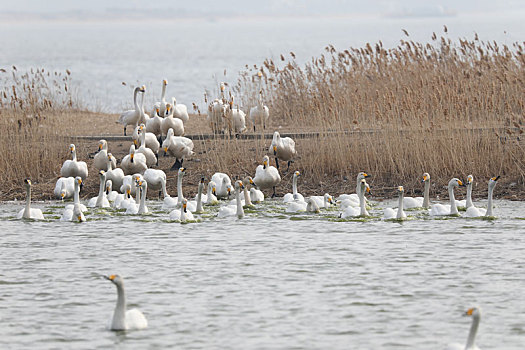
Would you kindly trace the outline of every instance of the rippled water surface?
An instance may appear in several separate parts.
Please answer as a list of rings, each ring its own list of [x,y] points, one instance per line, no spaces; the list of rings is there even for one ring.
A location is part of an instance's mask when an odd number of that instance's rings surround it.
[[[405,222],[385,222],[378,218],[362,221],[338,221],[336,208],[317,215],[288,215],[278,201],[260,205],[243,219],[216,219],[214,207],[196,223],[184,224],[166,221],[168,214],[160,210],[160,203],[151,201],[148,205],[153,214],[145,216],[126,216],[111,210],[92,211],[87,214],[88,222],[82,224],[66,223],[57,220],[62,210],[60,203],[37,203],[49,220],[44,222],[14,220],[22,205],[10,203],[0,205],[0,348],[50,348],[103,349],[116,345],[120,348],[249,349],[440,349],[450,342],[465,342],[471,320],[460,315],[469,307],[477,304],[484,310],[476,344],[485,349],[523,349],[525,338],[525,264],[523,260],[525,237],[525,203],[497,201],[496,220],[456,218],[431,219],[420,212],[409,212],[413,219]],[[140,308],[149,320],[149,329],[116,333],[105,329],[116,302],[116,287],[99,275],[117,273],[125,278],[128,306]],[[371,215],[380,215],[382,207],[394,204],[386,201],[375,206]]]

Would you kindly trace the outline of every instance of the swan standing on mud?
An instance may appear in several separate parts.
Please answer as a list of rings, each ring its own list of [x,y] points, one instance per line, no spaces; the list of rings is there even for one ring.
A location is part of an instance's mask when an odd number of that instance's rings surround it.
[[[256,132],[256,125],[262,126],[263,130],[266,128],[266,124],[269,119],[269,108],[263,103],[262,92],[262,74],[259,70],[258,74],[259,82],[259,92],[256,106],[255,106],[250,109],[249,116],[251,123],[252,123],[254,132]]]
[[[165,78],[162,83],[161,97],[159,101],[155,103],[152,111],[152,115],[156,114],[157,112],[159,116],[164,116],[166,111],[166,106],[167,102],[165,97],[166,93],[166,89],[168,84],[168,82]]]
[[[73,177],[80,176],[84,181],[88,176],[88,168],[86,163],[82,161],[77,161],[76,147],[72,143],[69,148],[72,158],[71,160],[66,160],[63,164],[60,172],[62,177]]]
[[[138,93],[144,93],[145,91],[144,87],[136,87],[134,90],[134,95],[133,100],[135,109],[126,111],[120,115],[118,122],[124,126],[124,136],[126,136],[126,129],[128,125],[131,125],[133,128],[136,127],[140,118],[142,113],[141,108],[138,103],[137,98]]]
[[[129,154],[123,158],[121,163],[121,167],[125,175],[132,175],[138,173],[143,174],[147,168],[147,162],[146,157],[141,153],[136,152],[134,144],[131,144]]]
[[[93,164],[97,171],[103,170],[107,172],[109,170],[109,166],[107,162],[108,153],[108,149],[107,142],[105,139],[101,139],[99,142],[97,155],[95,155]],[[110,158],[112,168],[116,168],[117,167],[116,158],[112,156],[111,155],[111,160]]]
[[[292,160],[296,155],[295,144],[294,140],[289,137],[282,138],[279,133],[280,132],[275,131],[273,137],[269,150],[270,153],[274,155],[276,164],[276,168],[279,169],[279,165],[278,161],[279,159],[287,162],[288,166],[286,171],[288,172],[291,162],[292,164]]]
[[[193,155],[194,144],[192,140],[188,138],[179,136],[173,136],[173,129],[169,128],[167,136],[164,141],[162,146],[165,152],[176,158],[176,162],[172,165],[171,170],[176,170],[182,167],[184,159]]]
[[[31,208],[31,188],[32,184],[30,179],[26,178],[24,181],[26,189],[26,206],[18,212],[17,217],[17,219],[29,219],[44,220],[44,218],[43,214],[41,210],[36,208]]]
[[[141,311],[135,309],[127,310],[126,296],[125,294],[123,278],[118,275],[112,275],[103,277],[112,282],[117,287],[117,303],[108,329],[115,331],[120,331],[136,329],[142,329],[147,328],[148,324],[147,320]]]
[[[275,167],[269,165],[269,157],[265,155],[263,158],[263,164],[257,166],[255,174],[253,180],[257,187],[261,189],[268,189],[273,188],[272,199],[276,195],[275,191],[275,187],[281,182],[281,178],[278,171]]]
[[[182,120],[174,117],[172,110],[172,105],[168,103],[166,109],[166,114],[161,122],[160,130],[162,135],[168,136],[168,132],[171,128],[173,131],[173,136],[183,136],[185,132],[184,128],[184,124]]]

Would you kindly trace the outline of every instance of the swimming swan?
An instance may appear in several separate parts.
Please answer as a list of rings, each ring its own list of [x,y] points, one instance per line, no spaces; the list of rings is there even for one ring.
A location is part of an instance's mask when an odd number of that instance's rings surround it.
[[[138,123],[141,116],[141,108],[138,103],[137,98],[138,93],[144,93],[145,89],[142,87],[136,87],[134,90],[133,100],[135,109],[123,112],[120,116],[118,122],[124,126],[124,136],[126,136],[126,129],[128,125],[135,127]]]
[[[109,328],[110,330],[117,331],[136,329],[142,329],[147,328],[148,324],[147,320],[140,310],[136,309],[127,310],[123,278],[118,275],[103,276],[113,283],[117,289],[117,302]]]
[[[320,211],[320,207],[319,207],[317,202],[314,198],[310,197],[306,200],[307,204],[306,211],[315,213],[319,213]]]
[[[182,202],[180,209],[175,209],[169,213],[170,220],[178,220],[182,223],[186,222],[187,221],[193,221],[194,217],[192,213],[188,210],[187,206],[188,202],[187,199],[183,199]]]
[[[466,183],[467,191],[466,201],[465,205],[467,209],[473,206],[472,197],[473,176],[474,175],[469,175],[468,174]]]
[[[182,201],[184,198],[183,194],[182,183],[183,177],[185,173],[185,168],[182,167],[178,169],[177,178],[177,197],[170,197],[170,196],[166,194],[163,201],[162,209],[165,210],[174,208],[178,208],[182,205]]]
[[[283,198],[283,202],[286,203],[296,200],[300,200],[300,201],[304,202],[304,198],[302,194],[298,193],[297,188],[297,180],[301,175],[299,171],[295,171],[293,176],[292,187],[292,193],[287,193]]]
[[[74,186],[75,186],[74,193],[74,197],[73,204],[69,204],[64,207],[65,211],[67,210],[71,210],[71,212],[74,208],[74,204],[79,204],[79,209],[83,212],[87,211],[87,208],[84,204],[80,203],[79,195],[80,189],[81,186],[83,182],[81,178],[80,177],[76,177]]]
[[[404,190],[403,186],[398,186],[397,190],[398,194],[398,207],[397,212],[393,209],[392,208],[388,208],[384,209],[384,213],[383,218],[387,220],[392,219],[402,220],[407,218],[405,217],[407,217],[403,209],[404,209]]]
[[[106,190],[105,190],[108,201],[113,202],[114,202],[117,197],[120,194],[116,191],[113,191],[112,182],[112,180],[106,180]]]
[[[242,181],[238,180],[234,183],[235,193],[236,205],[231,205],[220,207],[218,214],[219,219],[220,218],[233,216],[237,216],[237,218],[242,219],[244,216],[244,212],[241,200],[240,192],[245,189]]]
[[[453,215],[458,215],[457,203],[454,196],[454,188],[459,186],[463,186],[462,181],[456,178],[454,178],[449,181],[448,186],[448,190],[450,201],[450,205],[445,205],[437,203],[432,205],[430,211],[430,215],[434,216]]]
[[[75,179],[72,177],[62,177],[57,180],[54,190],[54,194],[57,199],[61,199],[62,200],[71,198],[74,194],[74,185]]]
[[[253,179],[254,182],[260,190],[273,188],[272,199],[276,195],[275,191],[275,187],[281,182],[281,178],[278,171],[275,167],[269,165],[269,157],[265,155],[263,158],[263,165],[258,165],[256,169],[255,176]]]
[[[279,169],[279,165],[278,161],[279,159],[287,162],[288,166],[287,171],[288,171],[293,158],[295,157],[297,153],[295,149],[295,144],[294,140],[288,137],[281,138],[279,132],[275,131],[273,137],[269,150],[270,153],[274,155],[277,169]]]
[[[74,144],[71,144],[69,148],[72,155],[72,160],[66,160],[63,164],[60,172],[62,177],[73,177],[80,176],[84,181],[88,176],[88,168],[86,163],[82,161],[77,161],[76,148]]]
[[[123,193],[122,187],[124,183],[125,175],[122,169],[120,168],[115,168],[113,165],[112,159],[115,159],[114,158],[111,153],[108,153],[106,158],[107,162],[107,166],[108,170],[106,172],[106,179],[107,181],[111,180],[112,182],[112,187],[119,191]]]
[[[424,208],[429,209],[429,198],[430,180],[430,176],[428,173],[424,173],[422,182],[424,183],[424,197],[404,197],[403,204],[404,204],[404,208],[408,209],[417,208]]]
[[[340,217],[344,219],[346,218],[359,216],[364,217],[370,216],[366,208],[366,202],[364,193],[368,190],[369,192],[370,187],[368,186],[364,177],[360,181],[360,186],[357,192],[359,196],[359,204],[360,202],[359,209],[352,206],[347,206],[341,214],[340,212]]]
[[[315,201],[318,207],[321,208],[329,208],[333,203],[334,205],[333,197],[327,193],[326,193],[322,196],[311,196],[310,198]]]
[[[231,180],[229,176],[227,174],[218,172],[212,175],[211,179],[215,184],[215,194],[217,198],[221,199],[229,197],[228,187],[229,188],[231,188]]]
[[[450,344],[447,348],[447,350],[480,350],[475,344],[475,339],[479,325],[481,317],[481,308],[477,307],[473,307],[466,311],[467,312],[463,315],[472,317],[472,321],[466,345],[464,345],[457,343]]]
[[[216,195],[216,185],[214,181],[209,181],[208,186],[207,193],[207,197],[205,203],[207,205],[215,205],[219,203],[217,198]]]
[[[60,220],[63,221],[70,221],[85,222],[86,219],[83,213],[87,208],[82,204],[80,204],[79,199],[80,184],[82,183],[82,179],[76,176],[74,184],[75,197],[73,206],[67,205],[65,209]]]
[[[110,204],[108,200],[106,195],[105,188],[106,177],[105,173],[102,169],[100,172],[99,170],[99,175],[100,183],[98,196],[91,198],[88,203],[88,207],[93,207],[106,208],[110,207]]]
[[[25,178],[24,181],[26,189],[26,206],[18,212],[17,217],[17,219],[29,219],[44,220],[44,218],[43,214],[41,210],[36,208],[31,208],[30,204],[31,202],[31,182],[29,178]]]
[[[473,205],[467,208],[465,215],[467,217],[479,217],[483,216],[488,217],[493,217],[493,192],[498,180],[499,180],[500,176],[489,179],[488,186],[488,198],[487,209],[478,208]]]

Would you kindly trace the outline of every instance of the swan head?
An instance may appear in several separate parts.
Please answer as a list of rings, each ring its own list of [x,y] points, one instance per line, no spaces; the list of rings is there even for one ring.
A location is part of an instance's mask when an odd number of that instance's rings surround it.
[[[209,187],[211,188],[212,194],[216,196],[216,185],[214,181],[210,181],[208,184]]]
[[[468,316],[479,319],[481,316],[481,308],[477,306],[476,306],[467,310],[464,314],[466,316]]]
[[[146,88],[145,85],[143,85],[141,86],[139,91],[142,93],[146,92]]]
[[[232,186],[228,184],[226,189],[227,191],[227,195],[229,198],[230,194],[231,196]]]
[[[83,184],[82,183],[82,178],[78,176],[75,178],[75,183],[79,185]]]
[[[249,183],[251,185],[255,185],[255,184],[252,177],[251,176],[247,176],[244,180],[245,183]]]
[[[368,177],[370,176],[365,172],[359,172],[357,176],[357,180],[359,181]]]
[[[398,186],[397,191],[400,193],[404,192],[404,190],[403,186]]]
[[[134,174],[132,178],[138,188],[139,185],[138,184],[143,178],[141,174]]]
[[[168,80],[166,79],[163,80],[163,84],[164,86],[168,85]]]
[[[265,155],[263,158],[263,169],[266,169],[269,165],[269,157]]]
[[[186,169],[184,167],[180,167],[178,171],[178,175],[183,176],[185,172]]]
[[[295,171],[294,173],[294,177],[296,178],[301,176],[301,173],[299,171]]]
[[[273,145],[273,151],[274,155],[277,155],[277,146],[275,145]]]
[[[260,71],[258,71],[257,75],[260,79],[262,76],[262,72]]]
[[[244,189],[244,186],[241,180],[237,180],[235,183],[235,188],[237,191],[240,190]]]
[[[102,182],[103,181],[104,181],[106,177],[104,170],[100,170],[99,172],[99,176]]]
[[[464,186],[463,182],[457,178],[454,178],[450,180],[448,186],[449,188],[453,187]]]
[[[110,194],[110,193],[112,190],[112,180],[107,180],[106,183],[106,194]]]
[[[497,177],[492,177],[489,181],[489,185],[490,187],[494,187],[497,183],[498,179],[499,181],[500,176],[495,176]]]
[[[70,144],[69,148],[70,152],[71,153],[75,152],[76,148],[74,144]]]
[[[324,194],[324,199],[330,204],[334,204],[333,197],[327,193]]]
[[[471,185],[473,182],[473,175],[468,175],[467,178],[467,185]]]
[[[185,197],[182,201],[182,208],[184,212],[187,212],[187,200]]]
[[[422,182],[429,182],[430,180],[430,175],[428,173],[424,173],[423,175],[423,179]]]
[[[220,84],[220,91],[223,92],[225,91],[225,85],[222,81]]]
[[[123,278],[118,275],[112,275],[108,276],[104,276],[106,279],[110,281],[114,284],[119,287],[122,287],[123,285]]]
[[[139,131],[142,132],[145,128],[145,124],[143,123],[142,122],[139,126]]]
[[[99,142],[98,148],[100,149],[98,150],[101,150],[105,148],[106,145],[107,147],[107,141],[103,139],[102,138]]]

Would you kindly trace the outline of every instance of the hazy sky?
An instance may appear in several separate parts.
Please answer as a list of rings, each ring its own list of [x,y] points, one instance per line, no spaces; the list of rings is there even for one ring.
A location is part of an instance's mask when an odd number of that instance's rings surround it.
[[[492,11],[497,12],[521,10],[525,10],[525,1],[513,0],[462,0],[435,0],[431,1],[417,0],[399,0],[395,1],[377,0],[275,0],[259,1],[237,0],[201,0],[197,1],[177,0],[104,0],[76,1],[70,0],[0,0],[0,13],[32,13],[48,15],[71,12],[93,14],[116,13],[120,16],[125,17],[131,14],[135,16],[143,14],[163,12],[167,16],[178,17],[188,15],[196,16],[255,15],[291,15],[295,14],[308,15],[322,15],[364,13],[377,14],[396,13],[415,10],[423,12],[441,7],[447,10],[462,14]]]

